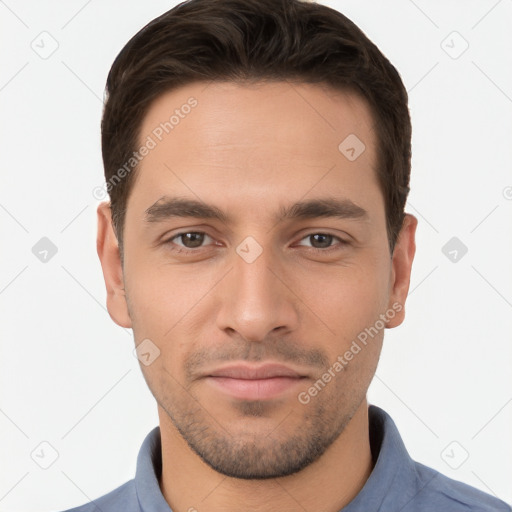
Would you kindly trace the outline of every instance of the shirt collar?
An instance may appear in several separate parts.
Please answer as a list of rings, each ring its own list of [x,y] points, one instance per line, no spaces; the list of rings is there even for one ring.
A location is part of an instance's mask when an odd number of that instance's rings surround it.
[[[375,462],[374,467],[369,478],[361,490],[351,502],[339,512],[374,512],[387,509],[399,509],[413,499],[418,491],[415,463],[410,457],[406,449],[395,424],[390,416],[383,409],[371,404],[368,411],[369,417],[369,433],[372,456]],[[173,512],[161,493],[159,482],[162,468],[160,427],[155,427],[147,436],[142,445],[138,456],[135,480],[135,485],[141,511],[146,512]]]
[[[396,426],[391,417],[382,409],[374,405],[370,405],[368,410],[369,420],[369,433],[372,456],[375,462],[374,467],[368,479],[363,487],[353,500],[343,508],[341,512],[376,512],[380,510],[399,510],[415,497],[418,492],[418,483],[415,463],[411,458],[407,451]]]
[[[172,512],[161,491],[159,483],[159,479],[162,471],[162,461],[161,440],[160,427],[157,426],[147,435],[140,449],[137,461],[137,466],[135,478],[135,486],[140,508],[142,512]]]

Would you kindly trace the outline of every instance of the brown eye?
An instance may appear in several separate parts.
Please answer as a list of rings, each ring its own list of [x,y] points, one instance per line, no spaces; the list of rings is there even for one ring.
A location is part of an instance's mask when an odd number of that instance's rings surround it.
[[[332,235],[319,233],[317,234],[313,234],[308,236],[312,245],[312,247],[319,248],[326,248],[330,246],[332,242],[334,237]]]
[[[206,238],[211,238],[203,232],[184,232],[176,235],[169,240],[179,246],[190,249],[201,247]]]
[[[343,243],[343,240],[336,236],[325,233],[311,233],[303,238],[300,242],[307,241],[310,243],[308,244],[298,244],[317,249],[328,249],[332,247],[333,241],[338,241]]]

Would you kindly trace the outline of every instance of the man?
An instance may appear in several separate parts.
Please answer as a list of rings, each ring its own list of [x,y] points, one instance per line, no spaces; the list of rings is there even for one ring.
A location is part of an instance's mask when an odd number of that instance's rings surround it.
[[[405,88],[395,68],[350,20],[326,6],[294,0],[188,0],[153,21],[131,39],[114,62],[107,81],[107,96],[102,125],[102,147],[109,202],[98,206],[98,248],[107,290],[107,306],[112,319],[122,327],[132,328],[143,374],[158,404],[159,426],[149,433],[140,451],[135,479],[74,511],[346,511],[510,511],[505,503],[411,460],[390,415],[367,402],[366,394],[379,360],[384,330],[402,324],[415,249],[416,218],[403,211],[409,189],[411,128]]]

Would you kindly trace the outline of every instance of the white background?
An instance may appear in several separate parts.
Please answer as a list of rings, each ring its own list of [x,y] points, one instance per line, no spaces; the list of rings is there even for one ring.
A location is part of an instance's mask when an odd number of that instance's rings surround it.
[[[103,89],[112,61],[130,37],[149,21],[172,7],[177,2],[104,0],[32,1],[0,1],[0,107],[1,129],[0,222],[1,229],[0,302],[1,367],[0,376],[0,511],[60,510],[87,502],[133,478],[140,443],[157,422],[156,406],[135,359],[131,331],[118,328],[106,313],[104,285],[95,249],[96,205],[92,190],[103,183],[100,136]],[[386,333],[381,360],[369,393],[370,402],[381,406],[394,418],[412,458],[512,503],[512,171],[512,0],[419,0],[367,1],[327,1],[358,24],[398,69],[409,92],[413,129],[413,163],[410,198],[406,210],[418,216],[417,247],[405,324]],[[47,469],[40,468],[30,455],[45,440],[58,452],[58,459]],[[58,253],[45,264],[35,257],[31,248],[44,236],[57,246]],[[440,250],[454,235],[468,247],[468,253],[454,263]],[[56,51],[45,60],[30,47],[45,37],[46,50],[53,44],[44,30],[59,43]]]

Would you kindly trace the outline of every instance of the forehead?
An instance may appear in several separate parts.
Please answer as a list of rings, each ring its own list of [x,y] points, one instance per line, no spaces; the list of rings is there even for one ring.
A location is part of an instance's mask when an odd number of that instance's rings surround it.
[[[139,145],[152,147],[139,162],[131,201],[147,207],[164,195],[173,193],[224,203],[229,196],[229,206],[247,208],[264,204],[283,203],[283,195],[296,200],[308,194],[317,195],[327,192],[353,198],[363,194],[368,202],[382,205],[382,199],[376,178],[376,140],[372,114],[365,100],[351,92],[339,91],[323,85],[282,82],[243,84],[228,82],[198,82],[164,93],[152,103],[140,127]]]
[[[239,84],[231,82],[200,82],[190,84],[160,95],[150,106],[142,123],[139,136],[141,143],[146,135],[152,135],[157,141],[172,144],[171,137],[177,143],[186,142],[187,146],[200,147],[203,152],[213,149],[217,151],[235,144],[242,150],[244,145],[247,150],[259,143],[264,143],[266,152],[282,144],[291,144],[298,153],[307,154],[306,150],[325,151],[330,146],[337,156],[339,142],[351,134],[358,134],[367,146],[373,146],[373,119],[366,100],[352,92],[333,89],[323,84],[296,84],[289,82],[264,82]]]

